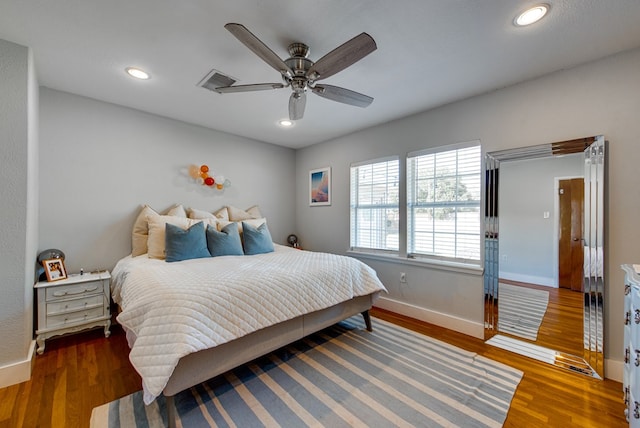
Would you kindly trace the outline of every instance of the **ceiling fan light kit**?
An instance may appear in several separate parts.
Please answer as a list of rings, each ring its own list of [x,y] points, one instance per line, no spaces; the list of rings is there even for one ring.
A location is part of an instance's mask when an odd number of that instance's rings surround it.
[[[366,56],[377,49],[377,45],[371,36],[366,33],[362,33],[336,48],[315,62],[309,59],[309,47],[303,43],[296,42],[289,45],[288,50],[290,57],[284,61],[246,28],[241,24],[229,23],[224,26],[231,33],[241,42],[269,65],[281,74],[282,83],[261,83],[255,84],[222,86],[214,89],[220,93],[232,93],[278,89],[290,87],[292,91],[289,101],[289,119],[298,120],[303,118],[306,105],[306,93],[309,89],[313,93],[329,100],[359,107],[366,107],[372,103],[373,98],[363,94],[344,88],[331,85],[317,85],[317,81],[327,78],[343,70]]]

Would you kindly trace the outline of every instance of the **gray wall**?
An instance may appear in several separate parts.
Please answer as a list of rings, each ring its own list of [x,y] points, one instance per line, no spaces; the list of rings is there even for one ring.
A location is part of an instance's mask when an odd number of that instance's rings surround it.
[[[499,226],[500,278],[558,287],[558,255],[557,234],[558,230],[556,178],[569,178],[584,177],[584,154],[519,161],[500,162],[499,207]],[[544,219],[543,212],[549,213],[549,217]]]
[[[38,92],[31,52],[27,47],[0,40],[0,127],[0,196],[2,217],[0,223],[0,325],[2,333],[0,351],[0,367],[27,361],[33,333],[33,288],[34,270],[37,245],[37,176],[37,121]]]
[[[226,205],[232,205],[244,210],[257,203],[266,217],[275,242],[285,243],[294,226],[294,174],[295,154],[293,150],[238,137],[131,109],[41,87],[40,174],[40,249],[59,248],[65,252],[68,271],[74,272],[101,267],[111,269],[118,260],[131,253],[131,228],[142,204],[148,204],[156,210],[164,210],[175,203],[199,209],[212,211]],[[213,171],[225,175],[233,184],[222,192],[189,182],[187,169],[190,164],[207,164]]]
[[[310,249],[345,253],[349,244],[349,166],[351,162],[391,155],[404,155],[413,150],[479,139],[485,152],[603,134],[610,143],[609,149],[607,245],[606,258],[607,302],[605,312],[606,358],[622,361],[623,276],[619,264],[640,261],[640,230],[637,219],[640,204],[637,169],[640,164],[640,122],[637,115],[640,110],[640,50],[633,50],[576,68],[555,73],[542,78],[455,103],[298,151],[296,173],[297,229],[303,245]],[[390,291],[390,297],[434,312],[448,314],[477,323],[482,323],[482,277],[390,262],[371,262]],[[331,166],[333,173],[333,204],[328,207],[308,207],[308,171],[319,166]],[[408,285],[400,287],[398,272],[407,270]]]

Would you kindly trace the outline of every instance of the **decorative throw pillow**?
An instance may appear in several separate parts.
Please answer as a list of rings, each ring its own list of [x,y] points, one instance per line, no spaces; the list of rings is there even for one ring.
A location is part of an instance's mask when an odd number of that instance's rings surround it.
[[[228,216],[230,221],[241,221],[251,219],[255,219],[263,217],[261,214],[259,209],[257,205],[255,205],[246,210],[242,210],[232,206],[227,206]]]
[[[222,229],[230,224],[236,224],[239,232],[241,235],[243,232],[242,221],[236,222],[220,220],[219,218],[218,223],[218,230],[222,230]],[[265,218],[258,218],[256,219],[248,219],[243,221],[253,226],[258,227],[267,222]]]
[[[215,227],[208,225],[206,228],[206,243],[210,256],[214,257],[232,255],[244,255],[239,232],[237,227],[234,223],[230,223],[220,231],[217,231]]]
[[[273,252],[274,248],[273,242],[269,231],[266,222],[258,227],[255,227],[251,224],[247,222],[242,222],[243,232],[244,251],[245,255],[252,255]]]
[[[214,214],[207,211],[190,208],[188,214],[189,218],[194,219],[214,219],[216,218]]]
[[[200,258],[211,257],[207,247],[207,242],[204,228],[202,222],[198,222],[185,230],[179,226],[170,223],[166,223],[165,228],[165,244],[166,262],[175,262],[179,261]]]
[[[160,214],[147,205],[144,205],[134,223],[132,233],[132,256],[135,257],[147,253],[148,249],[147,243],[148,237],[148,223],[147,216],[159,216]],[[186,213],[182,205],[177,204],[168,210],[167,215],[187,218]]]
[[[225,221],[229,221],[228,211],[226,207],[224,207],[212,213],[207,211],[196,209],[190,208],[189,213],[189,218],[196,219],[220,219]]]
[[[204,225],[209,224],[214,220],[205,219],[201,220],[190,219],[186,218],[169,216],[161,216],[157,215],[148,217],[149,228],[148,245],[148,249],[147,253],[149,258],[165,259],[165,246],[166,240],[165,236],[166,224],[169,223],[178,226],[184,230],[185,230],[197,223],[202,223],[201,227],[204,229]]]
[[[222,220],[229,221],[229,216],[228,212],[227,207],[223,207],[213,213],[216,217],[217,218]]]

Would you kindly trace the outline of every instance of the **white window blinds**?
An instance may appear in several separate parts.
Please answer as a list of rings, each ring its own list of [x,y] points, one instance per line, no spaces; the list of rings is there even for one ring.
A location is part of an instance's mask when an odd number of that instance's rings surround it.
[[[407,252],[410,257],[425,256],[465,262],[480,260],[481,147],[476,143],[449,147],[444,147],[436,150],[410,153],[407,159]]]
[[[351,165],[350,224],[350,245],[352,249],[361,249],[397,252],[399,248],[399,159],[395,157]]]

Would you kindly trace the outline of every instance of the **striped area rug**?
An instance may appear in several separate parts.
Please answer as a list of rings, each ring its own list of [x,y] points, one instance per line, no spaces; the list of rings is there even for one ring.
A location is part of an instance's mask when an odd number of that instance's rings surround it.
[[[176,405],[180,419],[178,426],[191,427],[221,426],[226,427],[295,427],[312,426],[345,427],[435,426],[499,427],[503,424],[516,388],[522,378],[522,372],[491,360],[378,319],[374,319],[374,332],[365,331],[360,317],[354,317],[257,360],[176,395]],[[91,427],[166,427],[165,404],[163,396],[147,407],[143,405],[141,391],[92,410]]]
[[[498,302],[498,331],[514,335],[535,341],[537,338],[538,332],[548,305],[549,295],[547,291],[516,286],[508,284],[499,283]]]

